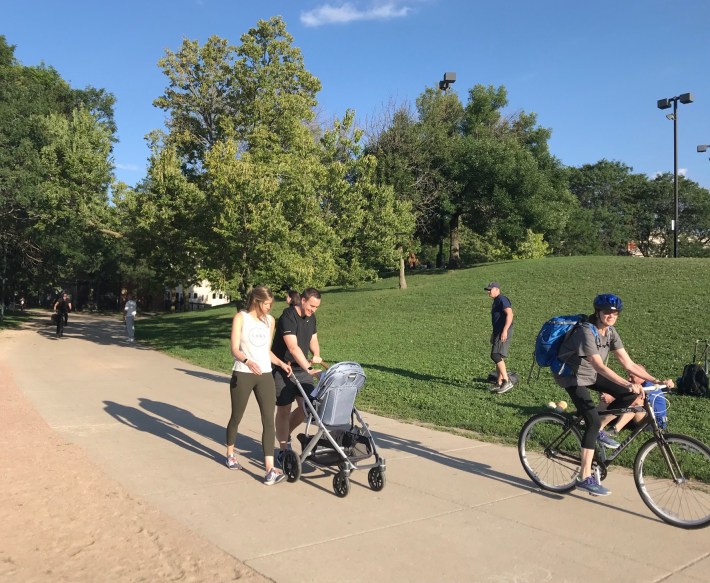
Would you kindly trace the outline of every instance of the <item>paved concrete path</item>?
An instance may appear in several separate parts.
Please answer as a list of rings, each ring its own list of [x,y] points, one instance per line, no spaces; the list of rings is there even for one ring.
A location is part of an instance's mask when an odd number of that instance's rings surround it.
[[[56,339],[47,321],[32,323],[27,329],[0,333],[0,359],[12,370],[16,383],[58,435],[57,439],[79,444],[96,464],[130,491],[276,582],[387,581],[487,581],[498,582],[577,581],[632,581],[707,582],[710,569],[710,530],[686,531],[663,524],[643,505],[629,472],[613,471],[605,482],[615,493],[604,500],[577,493],[561,496],[536,491],[523,472],[514,448],[486,443],[364,413],[387,462],[387,485],[379,494],[368,487],[366,471],[353,473],[350,495],[342,500],[332,493],[332,474],[319,470],[306,473],[301,481],[266,488],[261,482],[260,420],[255,400],[250,401],[237,445],[245,471],[231,472],[224,465],[224,429],[229,413],[228,375],[199,368],[125,341],[120,320],[72,313],[63,339]]]

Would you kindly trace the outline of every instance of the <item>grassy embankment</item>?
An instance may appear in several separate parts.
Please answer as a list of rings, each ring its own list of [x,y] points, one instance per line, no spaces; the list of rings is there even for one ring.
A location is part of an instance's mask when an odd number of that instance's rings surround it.
[[[318,316],[322,356],[331,363],[350,359],[361,363],[369,379],[357,403],[360,409],[408,421],[430,424],[443,429],[466,432],[483,439],[514,443],[523,421],[550,401],[568,397],[553,383],[547,369],[530,385],[524,383],[505,395],[490,395],[485,380],[493,365],[489,358],[490,300],[482,289],[491,280],[501,281],[503,292],[511,298],[516,318],[509,365],[527,379],[535,337],[542,322],[554,314],[590,313],[593,296],[601,291],[619,293],[626,304],[617,326],[630,355],[657,376],[676,378],[691,358],[695,339],[710,338],[710,259],[655,259],[608,257],[575,257],[488,264],[453,272],[423,272],[407,276],[408,290],[398,290],[396,276],[354,290],[326,289]],[[142,342],[209,369],[226,372],[231,368],[228,339],[234,306],[162,317],[138,321],[137,336]],[[669,404],[670,429],[710,442],[710,399],[674,396]],[[277,301],[272,312],[277,318],[286,304]],[[628,451],[620,461],[628,465],[635,451]]]

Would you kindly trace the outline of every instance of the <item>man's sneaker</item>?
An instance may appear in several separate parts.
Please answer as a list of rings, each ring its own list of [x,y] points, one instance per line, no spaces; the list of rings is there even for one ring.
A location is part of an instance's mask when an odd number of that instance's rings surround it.
[[[502,394],[507,392],[511,390],[514,386],[514,385],[509,379],[505,381],[504,381],[501,386],[499,390],[497,392],[498,394]]]
[[[503,385],[499,384],[494,384],[496,385],[491,385],[488,390],[492,393],[496,393],[500,392],[501,386]]]
[[[603,496],[611,495],[611,491],[600,484],[597,480],[595,476],[591,476],[581,481],[578,477],[576,480],[576,488],[588,491],[590,495]]]
[[[286,479],[286,475],[283,473],[278,471],[273,467],[266,475],[264,479],[264,484],[268,486],[271,485],[277,484],[281,482]]]
[[[226,466],[231,470],[240,470],[243,468],[242,467],[237,460],[235,455],[233,453],[232,455],[228,455],[226,461]]]
[[[620,444],[609,436],[606,432],[602,430],[599,433],[597,440],[601,443],[606,447],[610,449],[618,449],[620,446]]]
[[[277,464],[282,468],[283,468],[283,461],[285,453],[286,450],[290,450],[292,449],[291,440],[291,436],[288,437],[287,445],[286,449],[282,449],[277,453],[276,460]]]

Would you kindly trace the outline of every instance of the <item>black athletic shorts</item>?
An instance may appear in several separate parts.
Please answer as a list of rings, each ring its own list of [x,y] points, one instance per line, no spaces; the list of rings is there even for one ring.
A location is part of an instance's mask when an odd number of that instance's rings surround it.
[[[286,374],[281,368],[275,368],[273,371],[276,394],[276,406],[290,405],[296,398],[303,396],[296,385]],[[314,379],[311,374],[299,367],[293,367],[293,373],[308,396],[315,387]]]

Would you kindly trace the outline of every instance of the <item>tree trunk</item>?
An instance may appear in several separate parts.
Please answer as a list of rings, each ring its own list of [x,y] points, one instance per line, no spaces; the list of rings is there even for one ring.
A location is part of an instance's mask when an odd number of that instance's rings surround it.
[[[450,256],[448,266],[449,269],[457,269],[461,267],[460,250],[459,223],[460,213],[455,213],[452,217],[450,223]]]
[[[399,275],[399,289],[407,289],[407,284],[405,276],[405,266],[404,253],[402,248],[400,247]]]
[[[444,255],[443,248],[444,242],[444,237],[443,218],[439,217],[439,226],[438,241],[439,239],[438,247],[438,251],[436,259],[436,268],[443,268],[445,264],[444,261]]]

